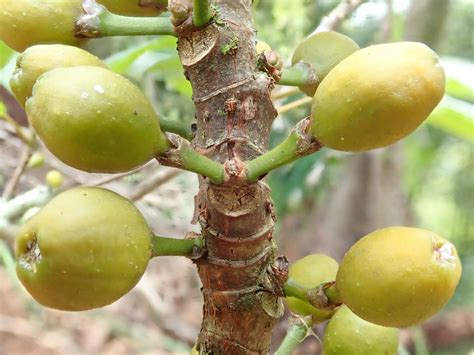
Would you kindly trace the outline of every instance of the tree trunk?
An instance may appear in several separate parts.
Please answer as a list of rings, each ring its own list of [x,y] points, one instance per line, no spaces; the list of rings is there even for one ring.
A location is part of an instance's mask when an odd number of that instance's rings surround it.
[[[253,184],[238,183],[238,179],[230,179],[218,187],[201,178],[200,191],[196,199],[196,220],[200,223],[206,243],[206,254],[196,261],[204,295],[203,320],[198,345],[200,353],[239,354],[268,354],[272,329],[282,313],[282,300],[278,297],[282,283],[276,275],[281,271],[284,276],[286,264],[282,263],[282,271],[275,264],[275,246],[272,240],[274,221],[273,205],[268,187],[263,181]],[[197,29],[186,23],[176,28],[179,36],[178,51],[187,77],[192,84],[197,122],[196,137],[193,142],[196,148],[205,155],[225,164],[227,176],[235,176],[242,174],[240,161],[251,159],[267,151],[271,125],[277,113],[270,98],[273,82],[267,75],[258,70],[255,46],[255,31],[253,27],[251,0],[217,0],[212,3],[217,10],[216,20],[211,24]]]

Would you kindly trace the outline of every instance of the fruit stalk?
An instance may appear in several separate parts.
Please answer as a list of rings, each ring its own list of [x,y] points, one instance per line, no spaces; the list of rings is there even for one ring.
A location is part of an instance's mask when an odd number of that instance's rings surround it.
[[[209,0],[194,0],[194,4],[193,21],[194,25],[198,27],[204,26],[206,24],[211,20],[212,16],[211,10],[209,4]]]
[[[83,7],[85,12],[76,22],[76,37],[93,38],[115,36],[130,36],[153,35],[167,35],[176,36],[173,26],[169,18],[155,17],[134,17],[117,15],[108,11],[105,7],[90,0],[85,0]]]
[[[190,142],[177,135],[169,133],[168,135],[170,147],[163,153],[156,158],[163,165],[174,167],[193,172],[208,178],[213,184],[222,184],[224,181],[224,169],[223,165],[201,154],[191,146]]]
[[[152,238],[152,257],[163,256],[184,256],[193,258],[201,255],[204,247],[204,240],[200,237],[195,237],[191,239],[182,239],[168,238],[154,235]]]
[[[275,355],[291,355],[293,352],[299,345],[307,336],[309,332],[311,325],[311,318],[309,317],[303,318],[293,313],[289,322],[288,330],[286,335],[279,347],[275,353]]]
[[[300,62],[291,67],[284,68],[280,79],[277,83],[280,85],[284,85],[291,86],[317,85],[318,81],[317,74],[311,69],[310,65]]]
[[[313,153],[322,147],[318,142],[305,132],[308,122],[308,118],[300,122],[290,133],[286,139],[271,150],[247,163],[247,181],[251,183],[255,182],[260,178],[270,171],[279,167],[287,164],[305,155]]]

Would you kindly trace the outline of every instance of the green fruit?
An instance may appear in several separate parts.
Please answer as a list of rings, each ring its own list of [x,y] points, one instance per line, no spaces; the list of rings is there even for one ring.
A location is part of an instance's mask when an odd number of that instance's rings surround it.
[[[413,131],[425,120],[441,99],[444,93],[445,81],[444,71],[439,64],[437,55],[424,44],[412,42],[401,42],[388,44],[374,45],[356,52],[340,62],[327,76],[320,85],[314,97],[310,132],[324,145],[335,150],[348,151],[364,151],[387,146],[403,138]]]
[[[329,322],[324,333],[323,344],[323,355],[397,355],[398,347],[399,330],[395,328],[382,327],[368,322],[360,318],[352,312],[347,306],[342,305],[335,313]]]
[[[123,77],[104,68],[88,66],[71,67],[54,69],[42,75],[33,87],[33,95],[26,103],[27,114],[34,129],[50,151],[61,160],[72,167],[89,172],[111,173],[129,171],[145,163],[166,149],[166,140],[160,129],[157,117],[151,104],[139,88]]]
[[[105,6],[110,12],[126,16],[156,16],[165,11],[167,6],[167,0],[155,0],[147,1],[154,5],[151,7],[145,7],[139,6],[139,0],[98,0],[97,2]]]
[[[292,58],[292,66],[301,61],[309,63],[315,71],[321,82],[328,74],[339,62],[359,49],[359,47],[351,38],[336,32],[330,31],[328,32],[319,32],[312,35],[303,40],[296,48]],[[300,86],[300,90],[312,98],[316,91],[317,85]]]
[[[47,185],[54,189],[61,187],[64,181],[64,179],[63,174],[56,170],[50,170],[46,175],[45,180],[47,184]]]
[[[10,81],[10,86],[18,102],[24,107],[27,98],[31,96],[33,87],[39,76],[55,68],[64,67],[79,66],[84,65],[106,67],[104,63],[98,58],[88,52],[76,47],[56,44],[57,45],[39,45],[28,48],[25,52],[18,57],[16,68]]]
[[[60,43],[74,45],[79,45],[85,40],[75,37],[75,20],[81,14],[82,8],[82,0],[3,0],[0,15],[0,39],[17,51],[21,52],[31,45],[51,43]]]
[[[265,52],[265,51],[269,51],[273,50],[271,48],[266,42],[262,41],[257,41],[256,45],[256,49],[257,55],[258,55]]]
[[[151,256],[151,240],[152,234],[140,212],[129,201],[117,194],[105,189],[90,187],[82,187],[66,191],[53,199],[21,228],[16,240],[17,274],[21,282],[31,295],[42,305],[59,310],[76,311],[85,310],[105,306],[115,301],[130,291],[143,275]]]
[[[338,264],[335,260],[328,256],[320,254],[311,254],[297,261],[289,268],[289,277],[288,282],[296,284],[306,288],[312,288],[326,282],[334,281],[335,279],[338,268]],[[294,297],[287,297],[286,300],[291,311],[306,316],[311,315],[314,323],[330,318],[334,311],[325,311],[319,310],[309,304]]]
[[[36,168],[40,168],[44,166],[45,160],[44,154],[40,152],[36,152],[32,154],[28,161],[27,166],[27,167],[32,169]]]
[[[364,237],[351,247],[344,257],[337,273],[336,286],[345,304],[358,316],[368,321],[379,325],[391,327],[405,327],[417,324],[438,312],[451,298],[459,281],[461,273],[461,264],[455,248],[452,244],[429,231],[414,228],[390,227],[373,232]]]

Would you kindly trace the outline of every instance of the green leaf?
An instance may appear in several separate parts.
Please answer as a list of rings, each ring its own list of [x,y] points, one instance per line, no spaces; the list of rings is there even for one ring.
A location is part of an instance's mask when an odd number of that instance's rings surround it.
[[[147,52],[152,51],[161,51],[166,50],[172,48],[176,51],[176,38],[168,37],[169,36],[164,36],[157,39],[152,40],[139,45],[114,54],[105,60],[105,63],[109,66],[111,70],[121,74],[125,74],[137,59]]]
[[[446,93],[451,96],[455,98],[469,102],[474,104],[474,89],[455,79],[448,76],[446,83]]]
[[[451,97],[447,96],[428,118],[427,123],[445,131],[458,137],[474,143],[474,105]]]
[[[12,55],[13,56],[15,53],[15,51],[9,47],[2,41],[0,39],[0,68],[3,68],[8,62]]]

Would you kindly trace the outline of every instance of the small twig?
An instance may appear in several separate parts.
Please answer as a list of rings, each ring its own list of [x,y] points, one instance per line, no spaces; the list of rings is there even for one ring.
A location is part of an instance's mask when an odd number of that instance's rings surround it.
[[[301,91],[297,88],[290,88],[288,89],[278,90],[278,92],[272,92],[272,94],[271,98],[274,100],[278,100],[298,93]]]
[[[362,4],[366,0],[342,0],[328,15],[324,17],[318,26],[313,32],[312,34],[320,32],[330,31],[333,30],[349,16],[358,6]]]
[[[289,324],[287,333],[281,344],[275,353],[275,355],[291,355],[297,347],[311,332],[311,317],[303,318],[298,315],[292,314],[289,320]]]
[[[31,146],[35,146],[35,141],[34,137],[28,137],[21,126],[7,113],[6,113],[2,116],[0,116],[0,120],[3,120],[9,123],[13,128],[16,135],[21,141],[27,145]]]
[[[96,181],[91,184],[93,186],[101,186],[109,183],[123,178],[137,173],[147,167],[151,165],[157,163],[153,160],[138,168],[128,172],[105,177]]]
[[[156,189],[158,187],[164,184],[172,179],[181,173],[182,171],[175,169],[164,171],[159,171],[153,175],[149,178],[143,181],[135,187],[133,192],[128,197],[131,201],[135,201],[139,200],[149,193]]]
[[[2,197],[4,200],[8,200],[12,196],[19,181],[21,177],[25,170],[27,164],[32,154],[32,147],[28,145],[25,145],[19,161],[18,165],[13,174],[8,181],[5,187]]]
[[[313,99],[314,98],[308,97],[304,97],[300,99],[299,99],[287,104],[281,106],[277,108],[278,114],[281,114],[301,106],[306,105],[312,103]]]

